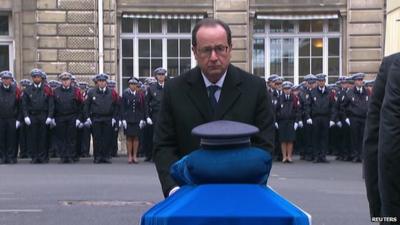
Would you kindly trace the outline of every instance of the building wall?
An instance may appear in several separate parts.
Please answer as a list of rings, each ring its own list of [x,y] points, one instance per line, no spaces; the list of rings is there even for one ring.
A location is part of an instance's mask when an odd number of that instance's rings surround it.
[[[386,56],[392,54],[399,52],[400,52],[400,1],[396,0],[387,0],[387,12],[386,29],[385,50],[385,54]]]

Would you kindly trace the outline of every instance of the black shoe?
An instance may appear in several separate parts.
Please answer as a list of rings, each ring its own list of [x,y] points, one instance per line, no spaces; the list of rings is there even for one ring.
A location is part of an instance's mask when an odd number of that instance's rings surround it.
[[[152,160],[152,158],[145,158],[145,160],[143,161],[147,162],[151,162]]]
[[[110,159],[103,159],[102,162],[106,164],[111,164],[112,162],[111,163]]]
[[[357,163],[361,163],[362,162],[361,158],[357,157],[353,159],[352,162]]]
[[[9,162],[11,164],[16,164],[17,163],[17,159],[10,159]]]
[[[322,163],[329,163],[329,161],[325,158],[321,158],[319,161]]]
[[[97,164],[101,163],[100,159],[96,159],[98,158],[94,159],[93,163],[96,164]]]
[[[300,155],[300,160],[305,160],[306,157],[303,155],[301,157]]]

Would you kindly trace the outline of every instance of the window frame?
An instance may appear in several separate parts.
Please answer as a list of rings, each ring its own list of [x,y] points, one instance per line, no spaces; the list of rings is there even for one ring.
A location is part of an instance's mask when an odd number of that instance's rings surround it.
[[[14,34],[13,30],[11,13],[9,12],[0,12],[0,15],[9,17],[8,18],[8,35],[0,35],[0,45],[3,46],[8,46],[9,53],[9,71],[13,73],[15,79],[14,69],[15,49],[15,42],[13,38],[13,34]]]
[[[322,73],[327,74],[329,80],[329,69],[328,65],[329,57],[328,40],[331,38],[339,38],[339,72],[338,76],[342,76],[342,30],[341,21],[338,17],[339,31],[329,31],[329,19],[323,19],[323,32],[299,32],[299,20],[294,20],[294,32],[288,33],[278,33],[270,32],[270,24],[271,20],[265,20],[264,28],[264,32],[257,33],[253,33],[252,40],[253,42],[251,51],[254,51],[254,39],[264,39],[264,77],[266,78],[271,75],[271,69],[270,65],[271,55],[270,57],[271,50],[270,46],[271,42],[271,39],[282,39],[294,38],[294,70],[293,79],[295,84],[298,84],[300,80],[299,67],[299,40],[303,38],[307,38],[311,39],[316,38],[320,38],[323,40],[322,59],[323,66]],[[254,72],[254,65],[252,61],[251,66],[251,71]],[[311,70],[311,62],[310,64],[310,72]]]

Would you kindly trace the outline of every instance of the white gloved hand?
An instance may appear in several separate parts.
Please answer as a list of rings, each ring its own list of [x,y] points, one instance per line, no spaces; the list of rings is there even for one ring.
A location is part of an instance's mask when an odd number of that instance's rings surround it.
[[[311,119],[307,119],[306,123],[307,121],[307,124],[312,125],[312,119],[310,118]]]
[[[92,124],[90,117],[89,119],[88,117],[84,124],[86,127],[90,127]]]
[[[335,122],[331,121],[329,123],[329,127],[333,127],[335,124]]]
[[[181,188],[177,186],[172,189],[170,191],[168,196],[170,196],[177,192],[177,191]]]
[[[55,119],[51,119],[50,126],[50,128],[52,128],[56,127],[56,124]]]
[[[298,123],[296,121],[294,124],[294,130],[296,131],[298,127]]]
[[[82,122],[78,119],[76,119],[76,124],[75,122],[76,128],[80,128],[79,127],[81,123]]]
[[[48,117],[45,122],[46,125],[50,125],[52,123],[52,119]]]
[[[339,121],[336,123],[339,128],[343,127],[342,126],[342,125],[341,121]]]
[[[142,129],[144,128],[146,124],[144,120],[141,120],[139,123],[139,128]]]
[[[349,118],[346,118],[345,122],[350,126],[350,122]]]
[[[303,123],[304,122],[300,121],[298,123],[299,128],[302,128],[303,127]]]
[[[150,117],[146,117],[148,118],[146,120],[147,124],[152,125],[153,123]]]
[[[80,124],[78,126],[79,129],[81,129],[85,126],[84,125],[81,121]]]
[[[113,117],[111,122],[112,126],[113,127],[114,127],[116,123],[116,121]]]
[[[274,123],[276,124],[274,124],[276,129],[279,129],[279,126],[277,122]]]
[[[19,128],[21,124],[20,125],[20,121],[17,120],[16,123],[16,129],[18,129]]]
[[[25,124],[28,126],[32,125],[31,124],[31,121],[29,117],[25,117],[24,120]]]
[[[128,121],[124,120],[122,122],[122,126],[126,131],[127,127],[127,122]]]
[[[123,121],[119,120],[118,125],[118,127],[122,127],[122,122]]]

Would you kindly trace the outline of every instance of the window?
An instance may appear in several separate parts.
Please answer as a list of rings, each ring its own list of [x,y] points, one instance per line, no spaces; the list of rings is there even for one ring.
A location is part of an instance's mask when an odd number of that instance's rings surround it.
[[[191,31],[198,20],[203,17],[196,16],[172,17],[168,15],[161,15],[156,18],[150,16],[146,17],[142,15],[123,16],[121,24],[121,60],[120,64],[122,76],[122,80],[123,88],[127,87],[127,81],[133,76],[141,78],[152,76],[152,71],[158,67],[163,67],[167,69],[168,77],[173,77],[183,73],[195,66],[195,61],[191,51]]]
[[[302,78],[309,73],[317,74],[324,73],[328,75],[328,82],[333,83],[341,73],[341,53],[340,26],[339,19],[316,19],[280,20],[279,19],[255,19],[253,30],[253,52],[252,69],[254,74],[267,77],[271,74],[277,74],[282,76],[287,80],[297,83],[302,82]]]
[[[12,61],[13,63],[13,40],[11,36],[11,28],[10,17],[8,13],[0,13],[0,71],[8,70],[13,71]]]

